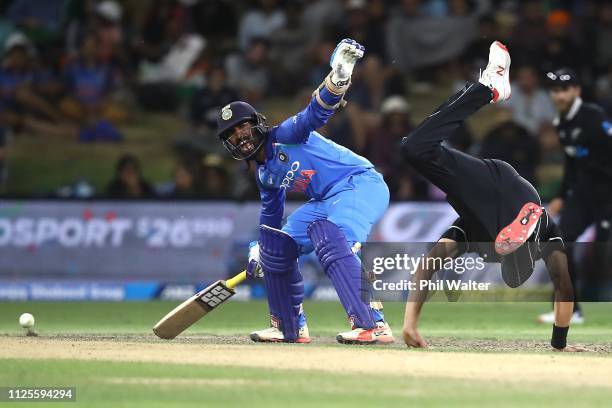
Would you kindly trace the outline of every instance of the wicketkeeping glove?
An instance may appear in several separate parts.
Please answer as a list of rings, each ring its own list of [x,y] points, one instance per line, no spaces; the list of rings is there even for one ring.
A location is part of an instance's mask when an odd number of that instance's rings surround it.
[[[336,47],[330,59],[330,64],[332,71],[326,80],[326,85],[330,91],[338,95],[345,93],[350,85],[350,81],[353,70],[356,63],[364,55],[365,49],[362,45],[351,39],[343,39]]]
[[[259,250],[259,246],[257,241],[254,241],[249,244],[249,254],[248,259],[249,261],[246,270],[247,276],[250,278],[263,278],[263,271],[260,265]]]

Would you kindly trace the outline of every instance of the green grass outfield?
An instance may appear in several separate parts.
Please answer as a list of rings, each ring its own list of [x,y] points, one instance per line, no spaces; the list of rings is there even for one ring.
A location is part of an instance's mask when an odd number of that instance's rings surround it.
[[[11,358],[0,358],[0,386],[77,386],[77,403],[41,403],[34,406],[148,407],[223,406],[392,406],[409,403],[417,405],[520,406],[607,406],[612,398],[612,388],[604,386],[571,387],[553,382],[531,383],[512,377],[508,381],[369,374],[351,372],[344,374],[315,369],[311,371],[229,366],[212,366],[201,360],[190,364],[166,364],[158,362],[138,362],[37,359]],[[56,335],[75,335],[72,343],[79,343],[79,336],[143,335],[152,337],[140,341],[144,349],[150,343],[162,343],[150,335],[152,325],[177,302],[125,303],[29,303],[0,303],[0,345],[24,333],[16,321],[22,312],[34,313],[39,339]],[[518,340],[547,342],[551,327],[535,324],[536,315],[549,309],[546,303],[428,303],[424,308],[421,330],[426,339],[453,338],[460,345],[462,341],[487,340],[511,341]],[[208,334],[247,337],[248,331],[267,326],[267,308],[264,302],[230,302],[212,313],[186,333],[195,336]],[[570,338],[571,343],[606,344],[609,350],[612,343],[612,304],[585,304],[586,325],[571,327]],[[306,303],[311,335],[321,338],[331,337],[347,327],[342,308],[337,303]],[[397,347],[393,349],[409,367],[411,358],[444,351],[451,359],[457,350],[469,356],[483,350],[448,346],[429,351],[409,350]],[[343,351],[347,347],[327,342],[317,345],[244,345],[239,347],[252,347],[253,352],[299,348],[307,354],[308,346]],[[561,363],[579,356],[554,354],[543,348],[539,350],[480,353],[490,356],[501,355],[555,358]],[[404,305],[394,302],[385,306],[387,316],[399,339]],[[587,358],[609,362],[612,377],[612,354],[598,353]],[[363,347],[357,349],[365,354],[388,352],[384,347]],[[181,343],[162,342],[170,347],[181,347]],[[583,380],[589,372],[577,372]],[[28,339],[22,339],[24,348],[28,347]],[[12,405],[0,401],[0,408]],[[29,404],[18,403],[13,406],[23,407]],[[225,353],[220,344],[217,353]]]
[[[19,334],[23,332],[17,323],[20,313],[29,312],[35,316],[37,330],[42,334],[60,334],[69,333],[94,334],[151,333],[152,326],[179,302],[148,302],[99,303],[91,302],[0,302],[0,334]],[[441,336],[468,339],[508,339],[547,340],[550,334],[550,326],[536,323],[537,315],[549,310],[551,304],[534,302],[524,303],[461,303],[432,302],[424,305],[421,326],[422,334],[427,337]],[[236,335],[247,336],[250,331],[268,326],[268,315],[266,302],[229,302],[207,316],[185,333]],[[594,342],[603,341],[612,342],[612,303],[591,303],[583,305],[588,324],[572,327],[569,339],[573,342]],[[306,303],[305,308],[312,336],[332,336],[348,327],[343,309],[339,303],[329,302]],[[398,335],[402,327],[404,304],[395,302],[385,304],[386,318]]]

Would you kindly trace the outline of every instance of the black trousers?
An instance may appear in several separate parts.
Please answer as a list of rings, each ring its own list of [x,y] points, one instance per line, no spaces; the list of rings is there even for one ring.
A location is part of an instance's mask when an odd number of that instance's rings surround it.
[[[493,241],[500,230],[514,220],[522,206],[529,201],[540,204],[540,198],[534,187],[524,179],[506,162],[494,159],[480,159],[443,145],[442,142],[451,137],[453,133],[467,117],[491,101],[491,91],[479,83],[468,83],[464,89],[451,97],[423,122],[407,137],[402,140],[402,151],[406,160],[426,178],[446,193],[448,201],[476,234],[472,234],[471,240]]]
[[[595,197],[588,194],[573,194],[565,199],[561,215],[560,226],[568,242],[575,242],[578,237],[582,234],[589,225],[595,223],[596,231],[595,242],[609,242],[612,238],[611,230],[612,216],[612,195],[609,197]],[[612,186],[608,186],[611,190]]]
[[[405,159],[427,179],[447,194],[447,199],[461,217],[453,226],[457,230],[461,230],[464,236],[463,241],[474,243],[492,243],[501,229],[511,223],[526,202],[542,203],[534,187],[517,173],[509,164],[500,160],[477,158],[443,145],[444,141],[450,137],[466,118],[490,102],[492,95],[488,88],[478,83],[468,83],[464,89],[452,96],[410,134],[402,140],[402,152]],[[489,244],[490,249],[472,248],[476,252],[487,255],[488,262],[502,262],[502,273],[507,284],[512,287],[519,286],[531,275],[535,261],[541,254],[533,253],[533,246],[525,245],[514,253],[500,259]],[[554,231],[546,215],[546,226],[542,228],[542,238]]]
[[[569,245],[567,252],[569,271],[572,283],[576,289],[576,277],[578,273],[578,268],[575,258],[573,244],[589,225],[594,223],[596,229],[595,242],[597,243],[591,259],[591,269],[604,276],[582,276],[584,280],[584,286],[596,286],[598,282],[609,276],[610,272],[611,244],[612,236],[611,232],[612,216],[612,200],[608,197],[593,196],[589,193],[597,188],[592,188],[581,194],[572,194],[565,199],[560,222],[560,227]],[[575,302],[574,310],[580,310],[579,302]],[[585,187],[580,189],[584,191]]]

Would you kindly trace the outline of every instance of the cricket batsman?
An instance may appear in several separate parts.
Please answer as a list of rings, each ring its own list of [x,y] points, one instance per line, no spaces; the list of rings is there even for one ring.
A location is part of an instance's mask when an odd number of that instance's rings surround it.
[[[373,308],[367,300],[368,283],[362,283],[361,262],[351,249],[353,244],[365,241],[373,225],[383,214],[389,203],[389,190],[382,176],[368,160],[329,140],[316,132],[344,102],[343,98],[350,85],[353,68],[364,53],[364,47],[347,38],[338,44],[330,58],[331,72],[314,92],[311,101],[305,109],[276,126],[269,128],[265,117],[250,105],[242,101],[233,102],[222,108],[218,117],[218,137],[234,159],[256,163],[255,177],[261,198],[259,240],[250,247],[247,273],[252,276],[263,276],[267,295],[272,327],[250,333],[251,340],[259,342],[286,342],[309,343],[310,339],[302,303],[304,295],[303,279],[298,267],[298,256],[314,251],[332,283],[349,318],[352,330],[336,335],[337,342],[348,344],[392,343],[394,338],[381,310]],[[285,225],[281,226],[286,192],[304,192],[308,201],[289,216]]]
[[[488,262],[501,262],[502,276],[507,285],[514,288],[524,283],[532,274],[535,261],[540,258],[544,259],[554,285],[555,294],[554,317],[551,344],[554,350],[570,352],[585,351],[582,347],[567,345],[567,335],[573,310],[573,293],[562,236],[559,229],[546,212],[534,187],[517,173],[509,164],[501,160],[476,158],[443,145],[464,120],[485,105],[509,99],[511,94],[509,71],[511,60],[507,48],[497,40],[490,47],[488,64],[477,83],[471,83],[444,103],[401,142],[402,152],[406,160],[431,182],[447,193],[447,199],[460,216],[427,255],[435,258],[457,257],[468,252],[477,252]],[[426,290],[410,291],[405,311],[403,338],[406,344],[413,347],[428,347],[417,328],[420,313],[427,294]],[[430,280],[435,271],[426,267],[417,269],[414,276],[415,281]]]

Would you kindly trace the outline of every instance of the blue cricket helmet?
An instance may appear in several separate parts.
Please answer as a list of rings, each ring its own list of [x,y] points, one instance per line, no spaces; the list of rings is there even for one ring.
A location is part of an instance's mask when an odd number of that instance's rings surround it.
[[[224,146],[232,155],[232,157],[238,160],[246,160],[252,157],[263,146],[268,129],[266,117],[256,111],[254,107],[247,103],[242,101],[235,101],[223,107],[220,111],[217,117],[217,135],[222,142]],[[251,135],[240,141],[239,145],[235,145],[229,140],[235,127],[246,122],[250,122],[254,125],[251,129]],[[247,152],[240,147],[242,144],[253,145]]]

